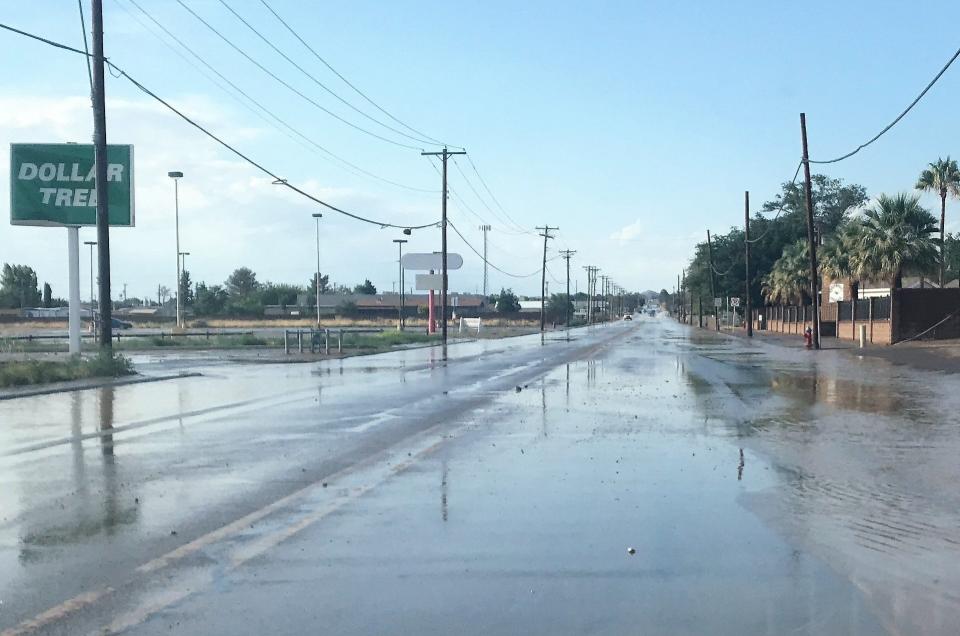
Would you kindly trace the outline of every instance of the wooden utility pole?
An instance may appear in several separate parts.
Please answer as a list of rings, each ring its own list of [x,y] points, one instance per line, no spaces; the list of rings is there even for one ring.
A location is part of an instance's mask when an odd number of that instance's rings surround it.
[[[93,92],[92,101],[93,105],[95,166],[95,187],[97,196],[96,213],[96,222],[98,249],[100,336],[100,346],[103,353],[112,354],[112,310],[110,268],[110,255],[107,171],[108,167],[105,104],[103,23],[102,0],[92,0],[91,5],[92,20]]]
[[[544,231],[539,235],[544,237],[543,258],[542,262],[541,301],[540,324],[540,330],[542,333],[545,329],[546,281],[546,261],[547,245],[548,239],[554,238],[550,234],[550,230],[558,230],[558,227],[552,227],[548,226],[536,227],[535,229]]]
[[[443,355],[446,359],[447,329],[448,281],[447,260],[447,202],[448,198],[447,173],[448,157],[455,155],[464,155],[467,151],[450,151],[445,147],[439,152],[420,152],[424,156],[440,156],[442,160],[442,189],[441,244],[442,255],[441,262],[442,276],[441,299],[441,312]]]
[[[805,118],[805,113],[800,114],[802,142],[802,159],[804,168],[805,188],[805,196],[809,252],[810,276],[810,289],[813,313],[812,342],[814,349],[820,349],[820,324],[818,288],[818,274],[812,194],[810,167]]]
[[[746,333],[748,337],[753,337],[752,316],[751,291],[750,250],[750,229],[749,206],[749,191],[745,191],[745,205],[744,209],[745,219],[745,290],[746,294],[745,301],[745,311]]]
[[[570,258],[577,252],[572,250],[562,250],[560,253],[562,257],[566,260],[566,327],[569,328],[571,320],[570,308],[573,302],[570,295]]]
[[[709,274],[711,294],[712,297],[710,303],[713,307],[713,311],[715,320],[715,327],[718,332],[720,330],[716,304],[716,297],[715,272],[712,255],[712,241],[710,231],[708,229],[707,231],[708,256],[710,269]]]

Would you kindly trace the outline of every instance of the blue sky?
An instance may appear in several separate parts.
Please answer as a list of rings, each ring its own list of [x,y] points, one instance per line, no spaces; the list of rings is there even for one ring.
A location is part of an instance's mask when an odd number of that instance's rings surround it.
[[[554,2],[303,2],[272,0],[271,4],[338,70],[401,120],[437,139],[466,147],[497,198],[525,229],[546,223],[562,228],[550,249],[574,248],[573,271],[583,285],[582,264],[597,264],[626,288],[668,288],[708,227],[717,232],[741,222],[743,189],[758,206],[791,177],[800,153],[798,113],[806,110],[813,158],[840,155],[873,135],[907,104],[957,48],[958,3],[843,2],[782,3]],[[170,169],[184,170],[182,236],[194,279],[219,282],[238,265],[250,265],[263,280],[306,282],[314,265],[312,206],[280,192],[273,185],[119,80],[108,77],[109,140],[137,146],[137,228],[114,231],[114,282],[128,283],[130,296],[152,294],[160,283],[173,287],[172,188],[164,174]],[[128,0],[104,0],[107,55],[138,79],[280,174],[355,212],[403,224],[426,223],[439,217],[439,196],[402,190],[343,170],[296,143],[234,101],[130,17],[148,21]],[[347,128],[285,90],[221,42],[174,1],[138,0],[145,9],[224,74],[312,139],[367,170],[415,187],[438,188],[439,177],[417,151],[391,146]],[[0,33],[5,63],[0,69],[0,141],[87,141],[91,126],[82,58]],[[924,164],[946,154],[960,155],[957,120],[960,66],[951,70],[906,119],[872,147],[824,172],[866,186],[870,195],[910,189]],[[327,214],[323,222],[322,266],[338,282],[353,284],[368,276],[383,290],[397,280],[393,239],[399,234]],[[452,199],[449,217],[479,249],[481,220],[493,224],[489,259],[507,272],[530,273],[539,267],[540,238],[512,231],[484,207],[451,163],[451,185],[480,218]],[[376,128],[329,97],[257,39],[216,0],[183,0],[246,51],[318,102],[356,123]],[[58,290],[66,289],[65,231],[0,226],[0,261],[29,263]],[[82,43],[77,6],[68,0],[4,4],[1,21],[74,45]],[[368,106],[285,32],[257,0],[226,0],[285,52],[358,108]],[[481,283],[481,264],[451,232],[451,248],[463,254],[467,265],[451,277],[452,287],[473,292]],[[491,287],[538,293],[539,277],[513,279],[491,271]],[[439,231],[416,231],[409,246],[418,251],[439,250]],[[948,229],[960,230],[960,202],[948,207]],[[550,273],[562,280],[561,261],[552,262]],[[0,185],[8,188],[5,162]]]

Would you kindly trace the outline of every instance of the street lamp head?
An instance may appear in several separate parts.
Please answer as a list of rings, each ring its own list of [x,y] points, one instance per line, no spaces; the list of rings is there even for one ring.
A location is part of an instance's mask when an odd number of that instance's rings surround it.
[[[183,172],[179,171],[171,171],[169,172],[168,173],[168,177],[176,179],[178,178],[182,178],[184,176]]]
[[[406,229],[403,229],[403,234],[408,236],[412,234],[412,229],[408,228],[404,228]]]
[[[323,217],[322,213],[313,213],[312,216],[313,218],[317,218],[318,219]]]

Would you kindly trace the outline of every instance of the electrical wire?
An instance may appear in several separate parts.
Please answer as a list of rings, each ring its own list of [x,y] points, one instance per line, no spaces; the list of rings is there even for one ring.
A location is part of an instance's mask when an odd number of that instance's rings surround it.
[[[462,150],[465,148],[439,141],[427,135],[408,125],[390,113],[378,104],[334,68],[307,43],[265,0],[259,0],[274,16],[300,43],[333,73],[365,100],[382,113],[398,124],[436,145],[442,145]]]
[[[338,94],[298,64],[261,33],[224,0],[218,0],[222,5],[251,31],[274,51],[298,70],[305,76],[337,100],[355,112],[376,124],[413,141],[430,145],[437,145],[435,142],[417,137],[411,135],[382,122],[358,108]]]
[[[760,236],[744,241],[751,244],[756,243],[762,239],[770,230],[773,226],[773,221],[777,220],[782,212],[787,202],[784,197],[775,215],[772,219],[763,219],[769,222],[768,226]],[[801,168],[803,164],[802,160],[798,165],[794,175],[790,183],[791,187],[796,184],[797,179]]]
[[[942,68],[913,101],[890,123],[872,138],[866,142],[858,146],[853,150],[841,156],[828,160],[808,160],[812,164],[829,164],[838,162],[847,159],[873,143],[891,129],[913,109],[925,95],[945,73],[957,58],[960,57],[960,48],[951,57]]]
[[[274,184],[281,185],[322,206],[333,211],[359,221],[385,228],[410,229],[421,229],[438,226],[439,221],[418,225],[400,225],[376,220],[352,213],[333,205],[314,196],[295,186],[247,156],[226,142],[180,111],[135,79],[121,68],[105,57],[103,62],[141,91],[155,100],[189,124],[252,166],[274,179]],[[91,54],[67,45],[0,23],[0,28],[46,44],[57,48],[82,55],[90,60]]]
[[[134,6],[148,19],[205,67],[270,118],[266,119],[259,113],[207,75],[208,79],[249,110],[272,125],[278,130],[289,136],[285,129],[307,144],[312,151],[320,150],[320,156],[349,172],[348,168],[359,174],[390,185],[410,191],[428,193],[439,193],[439,190],[415,187],[395,181],[369,171],[351,162],[328,149],[287,122],[257,100],[224,75],[161,23],[135,0],[127,0]],[[182,59],[202,73],[203,71],[157,34],[150,31],[154,36]],[[117,4],[149,31],[151,30],[121,3],[116,0]]]
[[[184,114],[140,83],[110,61],[105,61],[108,65],[115,69],[126,79],[140,90],[157,101],[191,125],[252,166],[274,179],[274,184],[283,186],[331,210],[354,219],[374,225],[378,225],[382,228],[419,229],[436,226],[438,221],[420,225],[399,225],[387,222],[378,221],[349,212],[320,199],[295,186],[247,156]]]
[[[319,110],[346,125],[358,131],[389,144],[412,150],[423,150],[422,148],[393,140],[361,127],[329,110],[281,78],[252,57],[195,12],[181,0],[175,1],[192,15],[208,29],[234,50],[258,68],[277,82]]]
[[[473,216],[482,224],[489,224],[487,219],[485,219],[472,208],[463,198],[455,188],[448,183],[448,192],[460,205],[466,211]],[[427,155],[423,156],[430,164],[438,176],[442,177],[442,173],[439,167],[437,166],[433,156]],[[532,232],[526,231],[519,232],[500,228],[499,231],[509,235],[533,234]]]
[[[447,223],[467,246],[485,263],[490,267],[499,272],[507,276],[514,278],[528,278],[541,273],[542,268],[528,274],[524,274],[522,275],[509,272],[502,269],[492,263],[481,254],[464,236],[452,222],[448,218]]]
[[[493,193],[480,173],[470,155],[468,154],[466,157],[476,175],[480,181],[484,188],[496,205],[516,228],[525,229],[521,225],[515,222]]]
[[[86,55],[86,68],[87,68],[91,99],[93,94],[93,86],[92,71],[85,22],[85,17],[83,7],[82,0],[77,0],[84,45],[84,51]]]
[[[464,173],[455,157],[453,157],[453,162],[456,169],[479,202],[499,221],[507,225],[511,224],[502,217],[492,208],[487,203],[483,197],[481,197],[479,193],[465,173]],[[531,234],[533,234],[533,231],[524,231]]]

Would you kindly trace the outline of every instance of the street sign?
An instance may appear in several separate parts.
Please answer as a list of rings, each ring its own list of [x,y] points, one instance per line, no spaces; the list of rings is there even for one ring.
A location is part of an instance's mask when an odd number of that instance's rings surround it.
[[[417,291],[438,290],[442,289],[442,274],[415,274],[415,287]]]
[[[742,300],[738,297],[731,297],[730,300],[730,305],[735,308],[739,307],[740,305],[740,300]]]
[[[442,268],[442,253],[407,253],[402,256],[401,263],[403,269],[411,270],[430,271],[428,270],[440,271]],[[462,256],[456,253],[447,253],[447,271],[460,269],[463,264],[463,260]]]
[[[10,144],[10,217],[12,225],[45,226],[96,226],[97,191],[95,187],[94,148],[92,144]],[[109,145],[107,151],[108,218],[111,226],[134,226],[133,145]]]
[[[723,306],[723,299],[721,298],[714,298],[714,307],[719,308]]]

